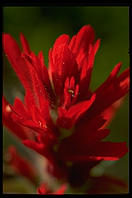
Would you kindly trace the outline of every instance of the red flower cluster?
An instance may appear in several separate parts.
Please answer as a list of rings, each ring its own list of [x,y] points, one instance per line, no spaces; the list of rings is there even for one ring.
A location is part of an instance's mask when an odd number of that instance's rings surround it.
[[[68,35],[64,34],[57,38],[52,49],[49,50],[49,69],[46,68],[42,52],[36,56],[31,50],[23,34],[20,35],[22,46],[22,52],[14,39],[8,34],[3,34],[3,47],[9,61],[25,89],[24,103],[17,97],[14,102],[14,105],[10,105],[3,96],[3,123],[18,137],[19,137],[24,145],[34,150],[48,159],[49,164],[47,168],[50,173],[59,178],[64,178],[72,184],[77,181],[73,176],[78,175],[78,181],[83,181],[90,169],[102,160],[117,160],[125,155],[128,150],[125,142],[117,143],[113,142],[101,141],[109,134],[110,130],[105,128],[113,116],[117,105],[117,101],[125,96],[129,90],[129,68],[119,75],[118,74],[121,67],[121,62],[116,65],[105,82],[94,91],[90,90],[90,83],[95,56],[100,44],[100,39],[95,42],[95,33],[93,29],[89,24],[81,28],[79,32],[70,39]]]

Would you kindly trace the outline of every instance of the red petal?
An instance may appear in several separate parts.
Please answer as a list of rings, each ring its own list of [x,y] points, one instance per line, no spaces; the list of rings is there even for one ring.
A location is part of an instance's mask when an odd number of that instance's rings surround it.
[[[50,162],[53,161],[54,153],[53,155],[53,151],[52,153],[47,146],[48,145],[42,144],[44,143],[37,142],[30,140],[24,140],[22,143],[26,146],[35,151],[41,155],[47,158]]]
[[[110,131],[109,129],[100,129],[96,131],[93,131],[87,141],[87,143],[95,142],[99,141],[103,139],[109,135]]]
[[[86,133],[87,136],[90,136],[92,131],[96,131],[101,128],[102,128],[102,127],[107,121],[107,119],[105,119],[104,115],[98,115],[100,116],[93,117],[89,119],[88,119],[86,115],[84,118],[84,115],[76,125],[75,128],[76,134],[78,134],[79,136],[79,134],[83,137],[84,134],[84,137]],[[83,131],[83,134],[81,132]]]
[[[60,101],[60,105],[67,109],[69,109],[70,106],[74,104],[75,104],[75,103],[77,100],[79,93],[79,87],[78,83],[76,86],[75,83],[75,78],[73,77],[72,76],[70,80],[67,76],[64,87],[64,93],[61,103]]]
[[[91,98],[90,100],[81,102],[72,106],[68,111],[67,113],[67,117],[73,119],[73,117],[75,122],[84,112],[85,114],[85,111],[87,111],[93,103],[96,97],[95,93]]]
[[[112,120],[115,116],[116,113],[122,104],[124,100],[124,98],[121,98],[121,99],[117,101],[113,104],[107,109],[102,113],[102,114],[105,120],[106,118],[107,122],[105,122],[103,126],[100,128],[104,128],[109,125]]]
[[[55,96],[53,92],[49,76],[48,71],[44,63],[44,58],[42,52],[39,53],[40,67],[40,72],[43,83],[45,87],[45,89],[48,94],[48,98],[50,102],[54,104],[55,100]]]
[[[93,46],[91,44],[89,50],[89,54],[87,54],[88,58],[88,60],[86,59],[82,65],[81,63],[82,67],[81,69],[80,84],[80,98],[82,98],[86,96],[84,95],[88,95],[88,91],[91,79],[92,71],[94,63],[95,56],[100,44],[100,40],[99,38]]]
[[[19,138],[23,140],[23,139],[27,139],[29,135],[27,134],[27,130],[26,128],[21,126],[16,122],[13,121],[12,116],[12,109],[11,109],[9,104],[5,98],[3,96],[2,101],[2,114],[3,124],[15,135]]]
[[[34,141],[30,140],[24,140],[23,143],[24,145],[34,150],[42,155],[46,154],[45,153],[45,145],[42,143],[38,143]]]
[[[69,77],[74,76],[78,81],[79,76],[78,72],[78,68],[77,64],[75,60],[75,58],[69,48],[67,42],[68,44],[68,37],[65,38],[65,36],[64,37],[65,39],[63,41],[63,36],[61,37],[59,37],[59,39],[54,45],[53,50],[50,50],[49,52],[49,56],[50,68],[49,72],[53,81],[56,94],[60,96],[62,94],[63,90],[64,83],[67,77]],[[61,40],[62,38],[62,42]]]
[[[93,103],[95,99],[95,95],[93,95],[90,100],[81,102],[70,107],[68,111],[62,108],[59,108],[59,116],[57,122],[58,125],[64,128],[68,128],[67,129],[72,127],[75,123],[85,112],[86,111],[88,110]]]
[[[118,63],[114,68],[107,79],[106,80],[103,84],[96,89],[96,93],[99,94],[101,94],[101,92],[105,92],[104,91],[112,82],[116,77],[119,72],[121,67],[121,63]]]
[[[60,36],[56,39],[56,40],[53,47],[53,50],[50,50],[49,53],[49,72],[52,76],[52,72],[53,73],[57,70],[56,65],[53,64],[52,55],[53,53],[53,56],[56,52],[57,51],[58,51],[59,46],[63,45],[68,44],[69,38],[69,36],[65,34],[64,34]]]
[[[75,161],[73,162],[83,161],[81,162],[92,160],[92,161],[104,160],[109,161],[118,160],[125,155],[128,151],[128,149],[125,142],[120,143],[108,142],[98,142],[100,143],[93,144],[92,147],[85,151],[84,150],[82,154],[74,153],[70,152],[68,156],[68,153],[66,157],[66,155],[64,155],[64,159],[66,160]]]
[[[27,92],[27,90],[29,90],[31,91],[36,102],[38,105],[38,102],[40,95],[43,95],[43,97],[46,97],[46,93],[47,93],[43,86],[41,76],[41,72],[39,72],[40,67],[39,60],[35,55],[31,54],[31,58],[29,55],[24,55],[22,56],[21,52],[15,40],[8,34],[4,34],[3,37],[3,46],[6,54],[12,66],[22,83]],[[24,49],[27,52],[29,50],[27,46],[27,43],[23,35],[21,35],[21,37]],[[49,83],[47,80],[46,78],[46,82]],[[25,58],[28,57],[28,59]],[[48,77],[48,72],[47,75]]]
[[[82,152],[89,149],[87,148],[89,147],[96,142],[98,142],[104,138],[108,135],[110,131],[108,129],[104,129],[102,130],[101,128],[104,124],[107,121],[102,118],[104,117],[98,116],[100,117],[95,117],[95,118],[91,120],[87,120],[87,122],[82,122],[81,120],[76,124],[74,133],[70,136],[66,138],[61,142],[60,146],[60,150],[62,153],[69,152],[69,150],[67,150],[67,145],[69,149],[72,150],[80,152]],[[74,141],[74,145],[73,143]]]
[[[34,98],[37,105],[38,106],[42,105],[40,103],[40,98],[47,99],[48,99],[48,93],[43,83],[44,83],[41,78],[40,66],[39,61],[35,55],[36,54],[31,53],[31,55],[29,58],[28,56],[24,54],[23,57],[24,57],[28,67],[29,67],[32,83],[32,88],[31,92],[33,93]]]
[[[3,37],[3,45],[5,52],[6,56],[7,54],[8,59],[10,62],[12,66],[22,83],[25,88],[33,90],[32,89],[32,82],[30,74],[29,69],[26,65],[25,61],[24,60],[21,56],[21,52],[15,40],[8,34],[4,34]]]
[[[20,99],[19,98],[15,98],[14,104],[14,108],[12,108],[16,110],[14,111],[18,113],[16,114],[22,115],[25,119],[29,119],[30,118],[26,109],[24,105]]]
[[[73,50],[75,45],[76,39],[76,35],[74,35],[71,40],[69,44],[69,47],[72,52]]]
[[[120,99],[125,95],[128,93],[129,89],[130,78],[129,75],[129,68],[122,72],[122,74],[118,77],[116,77],[117,73],[116,71],[112,72],[113,74],[110,74],[109,78],[107,78],[107,80],[94,92],[98,95],[96,95],[96,99],[91,109],[90,108],[90,112],[87,112],[87,118],[91,118],[103,113],[107,108],[108,108],[114,103]],[[116,68],[118,71],[119,69],[119,68],[117,69],[117,65]],[[114,74],[115,72],[115,75],[112,75]]]
[[[67,34],[63,34],[57,38],[54,44],[53,50],[53,54],[55,50],[56,52],[56,47],[57,49],[60,45],[64,44],[68,44],[69,40],[69,36]]]
[[[30,54],[31,51],[29,46],[28,42],[25,37],[24,34],[21,33],[20,36],[21,43],[23,48],[23,51],[28,54]]]
[[[83,51],[84,53],[88,52],[89,44],[92,43],[93,43],[95,36],[95,34],[93,29],[90,25],[86,25],[82,27],[76,36],[76,39],[74,47],[72,51],[76,54],[79,55],[80,51]]]
[[[44,60],[43,52],[41,50],[38,55],[38,57],[40,61],[41,65],[45,65]]]
[[[121,62],[117,64],[112,71],[110,75],[110,78],[112,78],[116,77],[119,72],[121,68],[122,63]]]

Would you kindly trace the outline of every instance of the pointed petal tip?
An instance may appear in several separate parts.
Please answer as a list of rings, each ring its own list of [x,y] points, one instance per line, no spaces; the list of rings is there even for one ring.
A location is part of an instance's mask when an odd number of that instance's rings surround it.
[[[122,62],[121,61],[117,64],[122,65]]]
[[[24,37],[24,35],[21,31],[19,34],[21,39],[21,37]]]
[[[5,46],[5,41],[8,39],[12,38],[10,34],[6,33],[2,33],[2,43],[4,48]]]
[[[94,102],[96,98],[96,93],[92,93],[94,94],[91,96],[91,101],[93,101]]]
[[[13,41],[15,41],[13,37],[8,33],[2,33],[2,40],[5,47],[5,44],[6,40],[8,45],[8,42]]]
[[[122,62],[119,62],[115,67],[119,68],[119,71],[122,65]]]
[[[2,33],[2,37],[11,37],[11,35],[7,33]]]
[[[11,62],[13,62],[16,57],[18,58],[20,56],[21,52],[17,43],[13,37],[9,34],[8,33],[4,33],[2,36],[2,40],[3,48],[5,52],[5,53],[8,57],[8,60]]]
[[[110,75],[112,78],[117,76],[117,75],[119,72],[121,68],[122,64],[120,61],[117,65],[116,64],[112,71]]]
[[[19,35],[21,42],[25,39],[25,37],[23,33],[21,32],[20,31]]]
[[[99,37],[98,41],[97,39],[98,49],[101,43],[101,39]]]
[[[87,25],[85,25],[81,28],[80,29],[78,33],[79,34],[88,33],[89,32],[93,34],[95,37],[95,32],[93,27],[89,24]]]
[[[28,42],[26,38],[22,32],[20,32],[20,38],[21,44],[23,48],[23,51],[28,54],[31,52]]]

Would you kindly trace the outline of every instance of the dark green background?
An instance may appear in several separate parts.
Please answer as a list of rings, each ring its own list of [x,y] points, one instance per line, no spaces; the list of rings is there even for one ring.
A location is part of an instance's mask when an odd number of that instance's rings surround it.
[[[3,10],[4,17],[3,18],[3,31],[12,35],[17,41],[20,45],[19,36],[20,32],[24,33],[26,37],[30,44],[32,50],[37,54],[41,50],[43,51],[45,59],[46,64],[48,67],[48,50],[52,47],[55,40],[59,35],[65,33],[71,35],[76,34],[79,29],[84,25],[88,24],[92,25],[95,30],[96,34],[96,39],[101,37],[101,46],[96,56],[92,79],[91,87],[94,89],[102,83],[107,77],[115,65],[119,62],[123,63],[121,70],[122,71],[129,66],[129,53],[128,55],[129,47],[129,7],[4,7]],[[110,125],[111,133],[107,139],[114,141],[128,141],[128,95],[122,106],[117,113],[116,117]],[[14,99],[17,96],[23,98],[23,95],[20,94],[25,92],[24,91],[15,74],[5,57],[4,56],[3,75],[3,90],[4,94],[12,104]],[[127,181],[128,179],[128,153],[127,155],[106,169],[106,173],[114,175]],[[18,142],[11,137],[8,132],[4,128],[4,147],[13,142],[15,145],[19,146]],[[24,152],[26,152],[23,146],[19,148]]]

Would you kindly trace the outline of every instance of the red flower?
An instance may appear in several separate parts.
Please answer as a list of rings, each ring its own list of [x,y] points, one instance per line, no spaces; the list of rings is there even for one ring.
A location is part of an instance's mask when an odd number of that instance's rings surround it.
[[[90,90],[90,84],[95,55],[98,50],[100,43],[100,39],[95,42],[95,34],[93,29],[90,25],[86,25],[70,40],[69,36],[65,34],[61,35],[55,42],[53,48],[49,50],[49,68],[47,69],[45,65],[43,56],[41,51],[37,57],[31,50],[23,34],[20,35],[23,50],[21,51],[13,38],[8,34],[3,34],[3,46],[6,54],[14,70],[18,76],[25,89],[25,97],[23,102],[18,98],[15,99],[14,105],[9,105],[7,101],[3,98],[3,123],[22,140],[23,144],[39,153],[47,158],[49,162],[48,170],[57,177],[70,177],[71,171],[75,164],[78,163],[79,168],[81,163],[89,163],[95,164],[103,160],[117,160],[125,155],[128,150],[125,142],[118,143],[112,142],[107,142],[101,141],[111,132],[105,128],[114,115],[115,111],[113,107],[116,106],[117,102],[127,94],[129,90],[129,68],[127,69],[118,76],[121,65],[119,62],[114,68],[105,82],[94,91]],[[70,167],[67,162],[72,162]]]

